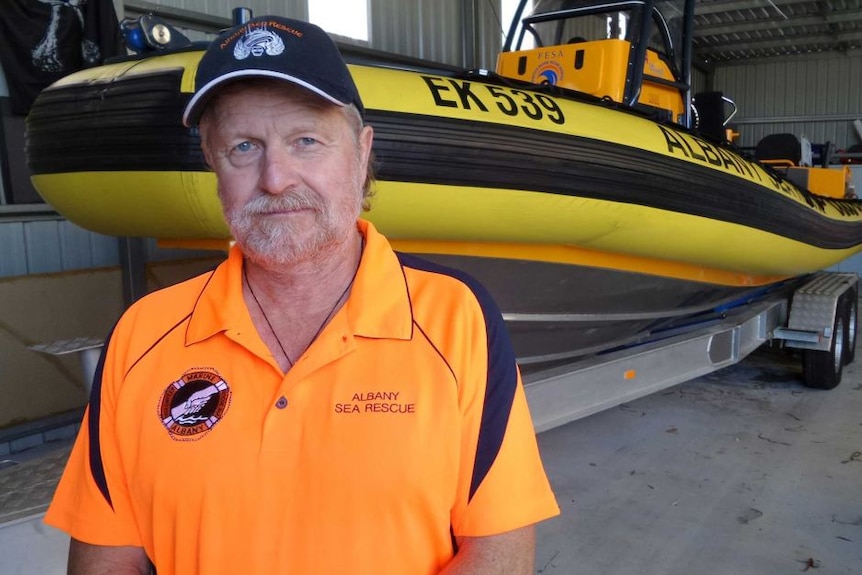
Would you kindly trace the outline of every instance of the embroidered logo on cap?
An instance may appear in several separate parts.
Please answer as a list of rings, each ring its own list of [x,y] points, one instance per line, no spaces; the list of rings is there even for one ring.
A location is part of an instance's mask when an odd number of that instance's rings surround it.
[[[238,60],[242,60],[250,56],[260,57],[264,55],[273,56],[277,56],[283,53],[285,48],[283,40],[276,34],[266,29],[256,29],[251,31],[238,41],[234,48],[234,57]]]
[[[197,440],[207,433],[222,419],[230,404],[231,394],[230,388],[216,370],[209,368],[201,368],[187,371],[176,381],[170,384],[162,394],[159,404],[159,418],[174,440]]]

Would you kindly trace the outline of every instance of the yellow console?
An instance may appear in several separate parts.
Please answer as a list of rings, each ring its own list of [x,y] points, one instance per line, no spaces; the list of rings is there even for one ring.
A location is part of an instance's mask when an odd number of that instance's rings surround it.
[[[611,39],[578,42],[561,45],[501,53],[498,58],[497,73],[505,77],[540,84],[550,84],[623,103],[631,43],[625,40]],[[683,112],[683,102],[678,88],[664,84],[660,81],[674,82],[675,78],[667,65],[654,50],[647,50],[643,73],[644,77],[637,104],[665,110],[670,113],[672,118],[678,118]]]

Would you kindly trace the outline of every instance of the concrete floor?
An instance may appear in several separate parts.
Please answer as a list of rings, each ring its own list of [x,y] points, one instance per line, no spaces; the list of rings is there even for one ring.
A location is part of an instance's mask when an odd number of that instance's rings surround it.
[[[786,574],[815,570],[823,574],[862,574],[862,363],[846,368],[842,384],[831,392],[803,388],[798,358],[766,348],[760,350],[737,365],[662,392],[540,434],[539,439],[547,470],[564,513],[538,527],[537,573],[636,575]]]
[[[538,526],[536,573],[632,575],[776,575],[810,571],[822,574],[862,573],[862,432],[862,367],[849,366],[840,387],[829,392],[809,390],[801,386],[798,359],[763,348],[736,366],[540,434],[539,441],[563,514]],[[65,573],[66,536],[42,524],[38,513],[0,524],[0,572],[4,575],[60,575]]]

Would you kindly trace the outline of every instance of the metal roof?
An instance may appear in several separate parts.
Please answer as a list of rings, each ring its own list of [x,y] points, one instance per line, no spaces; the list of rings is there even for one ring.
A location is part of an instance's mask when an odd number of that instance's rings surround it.
[[[696,0],[694,50],[696,55],[710,63],[825,52],[844,53],[862,48],[862,0]]]

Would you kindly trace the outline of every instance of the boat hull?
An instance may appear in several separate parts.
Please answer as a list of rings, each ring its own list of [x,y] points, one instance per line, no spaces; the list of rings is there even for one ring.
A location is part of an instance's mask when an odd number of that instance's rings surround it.
[[[650,341],[689,324],[713,321],[729,308],[750,302],[791,284],[793,280],[762,287],[718,285],[612,269],[507,259],[425,254],[426,258],[440,264],[468,271],[489,289],[503,312],[521,365],[543,365]]]

